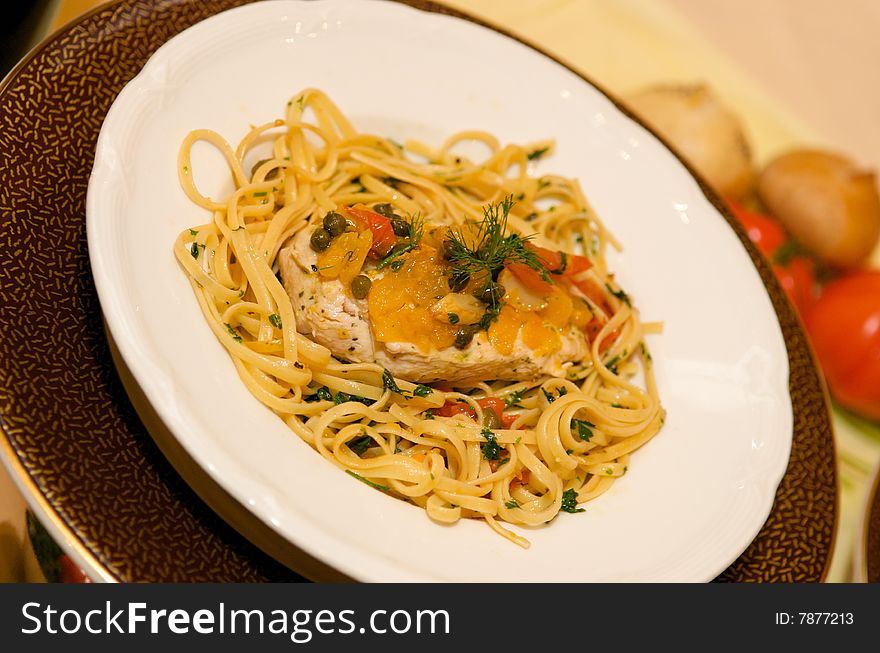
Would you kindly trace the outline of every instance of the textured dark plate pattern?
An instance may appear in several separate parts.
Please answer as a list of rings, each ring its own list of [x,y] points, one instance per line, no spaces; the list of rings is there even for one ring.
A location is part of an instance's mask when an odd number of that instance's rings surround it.
[[[259,551],[219,519],[187,486],[157,449],[126,396],[112,364],[89,267],[85,228],[85,197],[94,148],[104,115],[119,92],[163,42],[196,22],[247,0],[120,0],[87,15],[40,45],[0,86],[0,366],[0,413],[6,450],[24,483],[46,502],[60,524],[110,576],[126,581],[231,581],[294,580],[300,578]],[[747,551],[718,578],[725,581],[821,581],[831,556],[836,515],[835,454],[824,389],[799,323],[770,269],[734,224],[766,284],[780,320],[789,352],[795,429],[791,461],[767,523]],[[446,7],[418,1],[407,3],[422,9],[461,16]]]
[[[865,516],[866,520],[864,527],[863,555],[865,568],[865,581],[872,583],[880,583],[880,471],[875,476],[873,486],[869,491],[868,506]]]

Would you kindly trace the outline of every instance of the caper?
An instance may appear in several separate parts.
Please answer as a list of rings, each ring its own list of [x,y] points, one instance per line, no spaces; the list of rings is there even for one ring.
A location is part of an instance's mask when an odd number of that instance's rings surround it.
[[[345,232],[347,224],[345,218],[337,212],[328,212],[323,220],[323,227],[333,238]]]
[[[455,335],[454,346],[458,349],[464,349],[468,347],[477,331],[477,329],[472,325],[466,326],[459,328]]]
[[[483,427],[490,429],[500,429],[502,426],[501,420],[495,410],[490,408],[486,408],[483,413]]]
[[[323,252],[328,248],[332,239],[330,233],[323,228],[317,228],[311,235],[310,242],[311,249],[316,252]]]
[[[386,217],[390,219],[399,218],[395,212],[393,206],[388,203],[381,203],[373,206],[373,210],[377,213]]]
[[[448,280],[449,289],[455,292],[459,292],[465,288],[470,280],[470,275],[465,271],[453,270]]]
[[[351,282],[351,291],[354,298],[359,299],[365,299],[371,286],[371,281],[369,277],[361,274],[354,277]]]
[[[396,236],[401,237],[406,237],[410,235],[410,227],[408,223],[404,220],[398,217],[395,217],[390,220],[392,228]]]
[[[493,282],[491,282],[475,294],[475,297],[484,303],[491,305],[497,305],[501,300],[503,298],[506,291],[503,285]]]

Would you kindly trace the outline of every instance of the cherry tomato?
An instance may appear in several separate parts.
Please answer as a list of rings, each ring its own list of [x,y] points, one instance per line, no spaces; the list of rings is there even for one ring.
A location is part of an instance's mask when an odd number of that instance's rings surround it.
[[[781,224],[769,217],[746,209],[741,205],[732,201],[727,201],[728,206],[733,214],[744,228],[750,239],[757,247],[765,257],[770,258],[784,243],[787,239],[785,231]]]
[[[816,300],[815,291],[815,265],[812,259],[802,256],[791,258],[786,267],[775,263],[772,267],[777,277],[799,314],[803,316],[811,309]]]
[[[801,316],[811,309],[815,298],[815,264],[812,259],[798,252],[798,248],[789,240],[783,227],[771,217],[748,210],[735,202],[728,201],[728,205],[734,215],[745,229],[750,239],[771,264],[774,272],[792,303]]]
[[[880,270],[864,270],[850,273],[828,283],[805,318],[806,326],[832,395],[842,405],[867,418],[880,421]]]

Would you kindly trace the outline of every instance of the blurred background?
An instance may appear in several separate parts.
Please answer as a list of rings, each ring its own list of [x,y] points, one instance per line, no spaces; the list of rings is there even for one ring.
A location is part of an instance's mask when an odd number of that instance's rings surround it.
[[[880,96],[876,67],[880,57],[880,2],[870,0],[442,0],[447,4],[509,30],[557,56],[626,102],[665,135],[734,207],[753,239],[773,263],[812,335],[835,397],[834,417],[841,504],[835,553],[827,580],[840,583],[859,578],[852,559],[865,510],[866,495],[880,458],[880,287],[865,270],[880,268],[880,250],[876,243],[880,222],[876,179],[867,173],[880,168]],[[0,466],[0,581],[83,579],[58,563],[60,552],[26,516],[25,501]],[[5,76],[32,47],[80,14],[102,4],[93,0],[35,0],[8,4],[1,26],[0,77]],[[821,216],[779,200],[792,185],[806,184],[820,195]],[[782,153],[816,148],[825,159],[777,159]],[[832,201],[840,194],[858,197],[841,214]],[[850,235],[845,248],[826,245],[842,231]],[[868,281],[849,282],[850,277],[868,274]]]

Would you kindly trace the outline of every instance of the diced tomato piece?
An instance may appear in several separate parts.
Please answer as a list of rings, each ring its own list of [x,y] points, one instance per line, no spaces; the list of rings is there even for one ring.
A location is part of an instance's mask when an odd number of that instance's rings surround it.
[[[530,243],[526,243],[526,248],[530,250],[539,257],[548,271],[553,274],[568,277],[573,276],[591,267],[592,263],[588,258],[583,256],[555,251],[550,250]]]
[[[471,419],[476,419],[476,413],[466,402],[448,402],[443,406],[435,410],[433,414],[444,417],[450,417],[461,414],[467,415]],[[478,404],[484,410],[489,409],[493,410],[497,415],[499,419],[503,423],[503,412],[505,405],[503,400],[499,398],[484,398],[476,400]]]
[[[503,400],[499,398],[483,398],[476,401],[484,410],[489,409],[493,410],[496,414],[499,420],[503,423],[503,411],[505,407],[505,404]]]
[[[397,242],[397,238],[393,230],[390,220],[386,217],[368,209],[360,207],[348,207],[347,212],[355,218],[367,224],[372,233],[372,245],[368,256],[374,259],[386,257]]]
[[[592,279],[587,279],[583,280],[574,280],[570,282],[607,315],[611,316],[614,312],[603,289]]]
[[[512,413],[502,414],[501,419],[502,427],[505,429],[510,429],[515,421],[520,416]]]
[[[473,419],[477,416],[475,412],[466,402],[447,402],[441,407],[433,410],[435,415],[443,417],[452,417],[459,414],[464,414]]]

